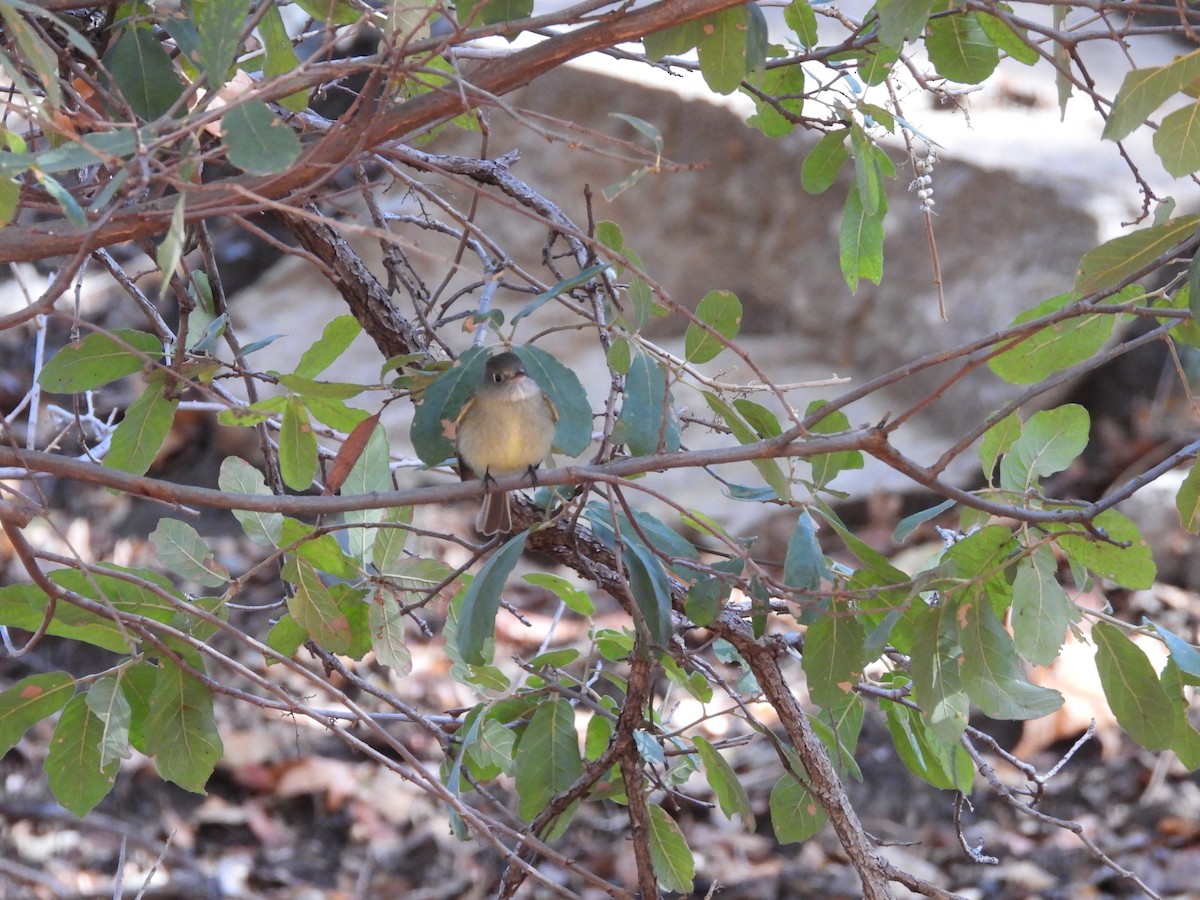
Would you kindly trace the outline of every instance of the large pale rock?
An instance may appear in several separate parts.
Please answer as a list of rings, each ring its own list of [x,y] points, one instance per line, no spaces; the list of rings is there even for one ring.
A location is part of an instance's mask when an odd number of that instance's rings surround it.
[[[595,218],[617,221],[653,276],[681,303],[692,306],[711,289],[732,289],[747,307],[740,343],[779,383],[848,375],[856,385],[925,355],[947,350],[1008,324],[1019,311],[1071,287],[1080,256],[1100,239],[1095,210],[1134,209],[1127,184],[1108,177],[1109,190],[1085,177],[1099,169],[1077,154],[1071,166],[1025,166],[1015,151],[1008,169],[955,160],[951,145],[935,168],[935,234],[949,321],[939,318],[925,221],[908,186],[912,171],[902,147],[888,149],[901,174],[890,186],[884,283],[849,292],[839,270],[837,237],[848,174],[822,196],[807,195],[799,186],[800,166],[814,139],[805,133],[773,141],[748,128],[726,107],[579,69],[563,69],[504,100],[519,116],[495,108],[489,112],[488,153],[494,157],[519,147],[522,155],[511,171],[560,206],[577,224],[587,223],[584,184],[593,188]],[[903,429],[896,442],[922,459],[935,458],[954,435],[1003,402],[1012,390],[982,368],[970,373]],[[550,281],[540,263],[546,226],[515,213],[507,203],[480,202],[474,221],[516,262]],[[324,281],[312,292],[297,260],[286,260],[287,272],[271,274],[280,302],[254,304],[264,332],[296,332],[291,303],[302,299],[309,322],[327,314],[313,307],[323,296],[336,311],[339,301]],[[648,144],[617,112],[639,117],[662,130],[666,156],[686,169],[647,175],[610,203],[599,195],[603,187],[621,182],[642,163],[609,139]],[[575,367],[600,410],[609,380],[596,335],[585,330],[553,334],[541,344]],[[855,425],[901,413],[955,371],[953,362],[856,403],[847,411]],[[437,285],[451,268],[457,242],[402,223],[395,228],[426,285]],[[708,498],[692,473],[675,472],[651,478],[651,487],[706,509],[719,502],[716,481]],[[897,487],[901,478],[871,464],[864,472],[844,475],[834,486],[855,490]],[[424,150],[478,155],[480,135],[446,131]],[[728,352],[704,368],[725,381],[749,383],[752,373]],[[335,374],[340,378],[376,378],[380,361],[367,349],[347,362],[359,370]],[[521,325],[516,338],[523,341],[564,316],[547,308]],[[389,210],[415,215],[422,208],[401,188],[380,197]],[[677,348],[681,323],[667,320],[650,327],[650,338]],[[844,389],[829,387],[790,394],[791,405],[802,409],[814,399],[833,399]],[[452,279],[452,288],[480,279],[480,267],[470,253]],[[423,173],[421,179],[450,189],[465,210],[471,187]],[[757,511],[752,504],[728,504],[726,522],[736,528]],[[924,111],[923,130],[938,137],[938,123],[958,128],[952,115]],[[531,298],[500,290],[495,304],[510,316]],[[398,441],[406,434],[402,404],[392,404],[390,426]],[[1039,157],[1053,156],[1045,135],[1033,132],[1027,139]],[[693,448],[720,439],[692,427],[684,439]],[[361,235],[355,242],[364,255],[378,260],[378,243]],[[676,399],[707,415],[700,397],[683,389]],[[441,336],[458,350],[471,338],[451,330]],[[729,477],[757,483],[750,468]],[[573,271],[570,260],[559,260],[565,274]],[[1053,109],[1038,121],[1055,122]],[[281,341],[280,352],[296,354]]]

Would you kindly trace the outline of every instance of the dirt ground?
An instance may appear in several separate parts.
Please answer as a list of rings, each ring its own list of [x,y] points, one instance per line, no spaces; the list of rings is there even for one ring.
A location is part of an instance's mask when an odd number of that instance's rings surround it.
[[[123,763],[112,794],[82,822],[53,802],[41,770],[51,725],[43,721],[0,762],[0,896],[6,900],[132,896],[208,900],[212,898],[468,898],[493,896],[502,870],[499,856],[482,841],[461,842],[450,833],[444,809],[422,792],[305,720],[289,719],[222,699],[217,714],[227,754],[201,797],[158,780],[150,760],[134,757]],[[912,778],[897,759],[882,721],[869,716],[856,756],[865,780],[846,784],[865,826],[899,867],[971,898],[1140,897],[1137,887],[1097,861],[1074,833],[1015,814],[980,780],[962,819],[967,840],[996,864],[973,863],[960,845],[954,822],[954,797]],[[1075,823],[1119,865],[1132,870],[1163,897],[1196,897],[1200,878],[1200,784],[1169,757],[1156,757],[1129,745],[1099,709],[1099,740],[1089,741],[1047,785],[1039,810]],[[694,895],[733,898],[859,897],[857,878],[829,828],[803,844],[781,845],[772,834],[766,801],[778,771],[766,742],[756,741],[728,753],[755,807],[755,822],[731,821],[712,808],[669,806],[698,858]],[[556,849],[620,886],[634,884],[623,809],[606,803],[586,803]],[[33,671],[67,664],[91,671],[101,660],[81,658],[79,649],[48,641],[31,659],[0,664],[0,682],[8,683]],[[1124,600],[1178,629],[1200,609],[1200,597],[1166,588]],[[451,705],[437,659],[418,652],[408,698],[428,709]],[[1047,769],[1073,741],[1070,722],[1025,737],[1041,769]],[[403,735],[406,746],[435,770],[442,758],[437,744],[415,729]],[[979,726],[1010,746],[1021,734],[1008,724],[980,722]],[[684,786],[685,793],[712,800],[701,777]],[[542,870],[586,896],[593,896],[551,866]],[[527,885],[521,896],[553,896],[547,889]],[[1058,687],[1086,679],[1067,672]]]

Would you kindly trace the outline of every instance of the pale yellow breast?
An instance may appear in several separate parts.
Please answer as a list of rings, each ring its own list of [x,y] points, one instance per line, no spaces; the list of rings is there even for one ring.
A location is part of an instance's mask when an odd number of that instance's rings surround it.
[[[523,473],[531,466],[541,463],[549,452],[553,439],[555,425],[548,412],[544,396],[540,394],[506,403],[475,403],[459,426],[458,451],[468,466],[478,475],[488,472],[494,477]]]

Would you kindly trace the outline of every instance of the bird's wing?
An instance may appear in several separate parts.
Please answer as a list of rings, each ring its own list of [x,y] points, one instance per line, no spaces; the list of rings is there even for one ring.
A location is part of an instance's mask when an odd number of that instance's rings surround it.
[[[473,407],[477,399],[476,395],[472,395],[461,408],[455,420],[456,429],[459,427],[471,408]]]
[[[550,413],[553,422],[557,423],[559,419],[559,414],[556,406],[548,394],[543,393],[543,397]]]
[[[476,401],[476,397],[473,394],[462,407],[455,420],[455,427],[456,431],[455,440],[456,457],[458,462],[460,480],[464,481],[473,479],[477,477],[473,471],[467,464],[460,453],[457,452],[457,431],[460,427],[466,415]]]

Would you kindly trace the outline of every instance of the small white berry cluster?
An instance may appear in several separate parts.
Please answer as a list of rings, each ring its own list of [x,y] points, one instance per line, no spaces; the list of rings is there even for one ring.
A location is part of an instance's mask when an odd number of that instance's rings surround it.
[[[936,151],[930,147],[926,158],[919,158],[914,161],[914,166],[917,176],[909,185],[909,191],[915,190],[920,203],[921,212],[932,212],[935,202],[933,198],[932,175],[933,169],[937,161]]]

